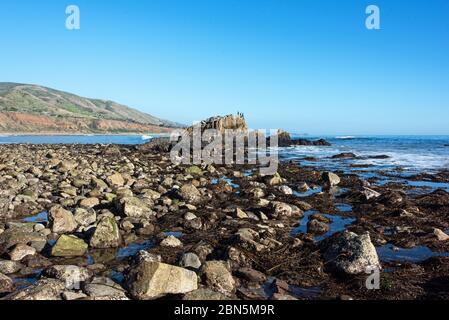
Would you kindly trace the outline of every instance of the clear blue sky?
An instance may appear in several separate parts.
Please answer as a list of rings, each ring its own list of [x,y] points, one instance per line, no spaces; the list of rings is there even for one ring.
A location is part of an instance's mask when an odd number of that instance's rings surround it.
[[[110,99],[167,119],[187,123],[217,114],[244,112],[252,128],[283,128],[296,132],[315,134],[449,134],[449,1],[445,0],[381,0],[362,1],[356,0],[151,0],[69,0],[6,0],[0,2],[0,81],[6,81],[39,84],[89,97]],[[381,31],[370,31],[365,28],[365,7],[374,3],[381,8]],[[71,4],[79,5],[81,12],[81,31],[65,30],[65,7]]]

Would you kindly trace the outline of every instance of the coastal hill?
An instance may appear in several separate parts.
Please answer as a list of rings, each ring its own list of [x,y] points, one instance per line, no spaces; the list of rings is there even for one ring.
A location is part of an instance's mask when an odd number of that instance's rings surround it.
[[[130,133],[156,133],[169,132],[171,128],[181,126],[176,123],[158,118],[112,101],[86,98],[38,85],[34,85],[0,82],[0,133],[84,133],[88,134],[101,133],[109,134]]]

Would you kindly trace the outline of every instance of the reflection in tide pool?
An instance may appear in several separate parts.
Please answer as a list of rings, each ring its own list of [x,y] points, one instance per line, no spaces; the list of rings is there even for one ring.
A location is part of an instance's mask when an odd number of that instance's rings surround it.
[[[432,257],[444,257],[449,256],[449,252],[437,253],[439,252],[434,252],[425,246],[419,246],[412,248],[407,249],[403,248],[398,248],[390,244],[386,244],[388,245],[376,248],[381,261],[388,262],[404,262],[416,263],[424,261]]]
[[[321,214],[331,220],[330,229],[326,234],[316,236],[314,240],[320,241],[325,239],[329,237],[338,232],[343,231],[357,219],[353,218],[347,218],[337,215]],[[307,233],[307,224],[309,221],[311,216],[318,213],[317,211],[313,210],[309,210],[304,213],[304,216],[301,220],[299,226],[298,226],[292,230],[291,235],[294,236],[300,233]]]

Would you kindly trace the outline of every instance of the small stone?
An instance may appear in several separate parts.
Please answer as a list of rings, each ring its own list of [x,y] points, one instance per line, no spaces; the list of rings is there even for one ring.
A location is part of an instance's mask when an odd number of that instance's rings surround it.
[[[181,258],[179,265],[182,267],[186,268],[199,269],[201,266],[201,262],[199,258],[195,253],[189,252],[190,253],[185,253]]]
[[[201,198],[201,194],[197,188],[192,184],[185,184],[180,188],[179,193],[181,198],[185,201],[192,204],[196,204],[200,202],[202,197]]]
[[[46,277],[51,278],[58,279],[66,283],[66,289],[74,289],[79,290],[81,287],[81,283],[84,282],[92,277],[91,272],[85,268],[73,265],[54,265],[47,269],[43,273]]]
[[[194,213],[188,212],[184,215],[184,219],[188,221],[190,221],[196,219],[197,217]]]
[[[280,186],[279,189],[280,192],[285,195],[291,195],[293,194],[293,190],[290,187],[286,186]]]
[[[15,246],[15,247],[9,254],[12,261],[20,261],[25,257],[29,255],[33,255],[36,254],[36,249],[27,245],[23,244],[19,244]]]
[[[177,238],[171,235],[165,238],[165,239],[161,241],[160,246],[165,247],[180,247],[182,246],[182,242]]]
[[[248,215],[245,212],[239,208],[237,208],[236,211],[236,217],[240,219],[248,219]]]
[[[448,241],[449,239],[449,235],[448,235],[441,230],[436,228],[435,227],[433,234],[434,232],[434,234],[440,242],[441,241]]]
[[[310,221],[309,221],[307,225],[307,231],[308,233],[317,234],[322,234],[327,233],[330,229],[329,225],[321,221],[314,219]]]

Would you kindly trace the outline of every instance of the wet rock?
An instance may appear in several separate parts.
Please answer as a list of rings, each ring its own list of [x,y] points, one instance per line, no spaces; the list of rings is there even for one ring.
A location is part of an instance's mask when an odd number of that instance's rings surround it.
[[[439,241],[448,241],[449,239],[449,235],[448,235],[441,230],[436,228],[435,228],[433,232],[435,236],[436,236]]]
[[[92,209],[88,210],[81,208],[77,208],[74,214],[74,218],[78,225],[86,227],[96,222],[97,216],[96,217],[96,212]]]
[[[299,192],[308,192],[306,191],[310,190],[310,188],[308,184],[304,182],[304,183],[299,184],[297,189],[298,189]]]
[[[146,200],[148,201],[144,201],[138,198],[134,197],[127,197],[117,200],[117,207],[125,216],[137,218],[147,218],[155,214],[153,212],[151,209],[152,205],[150,198]]]
[[[73,265],[55,265],[45,269],[43,273],[46,277],[61,280],[66,284],[66,288],[71,289],[81,289],[81,283],[86,281],[92,277],[92,273],[88,269]]]
[[[12,279],[1,273],[0,274],[0,294],[9,293],[14,291],[14,284]]]
[[[327,233],[330,229],[329,225],[328,225],[324,222],[314,219],[310,221],[309,221],[307,225],[307,231],[308,233],[317,234],[323,234]]]
[[[96,228],[90,240],[90,246],[93,248],[102,249],[111,248],[115,248],[119,246],[121,242],[121,238],[119,229],[117,223],[115,219],[111,217],[106,216],[101,219]]]
[[[179,193],[180,197],[185,201],[194,204],[196,204],[200,202],[202,198],[201,194],[197,188],[192,184],[185,184],[180,188]]]
[[[7,275],[16,273],[20,271],[23,267],[24,266],[20,263],[16,261],[4,260],[0,260],[0,273]]]
[[[332,159],[352,159],[358,157],[353,153],[342,153],[332,156]]]
[[[36,253],[36,249],[27,245],[23,244],[19,244],[14,247],[9,254],[12,261],[20,261],[25,257],[29,255],[33,255]]]
[[[331,172],[324,172],[322,175],[322,179],[326,187],[332,187],[337,186],[340,182],[341,180],[339,176]]]
[[[52,248],[51,252],[52,256],[59,257],[71,257],[82,256],[86,253],[88,246],[83,240],[76,237],[72,235],[62,235],[57,241],[55,245]]]
[[[55,233],[70,233],[77,229],[77,223],[74,218],[73,214],[70,211],[66,210],[60,206],[55,206],[50,209],[48,214],[51,230]]]
[[[186,268],[198,269],[200,268],[202,263],[201,262],[199,258],[195,253],[190,252],[188,253],[184,253],[181,258],[179,264],[179,266]]]
[[[40,300],[61,300],[62,298],[61,294],[65,289],[65,282],[55,279],[41,279],[36,283],[24,289],[5,297],[6,300]]]
[[[129,300],[124,289],[119,285],[110,279],[102,277],[96,277],[92,282],[83,284],[82,287],[84,293],[88,295],[91,300]]]
[[[177,238],[171,235],[161,241],[160,246],[165,247],[171,247],[173,248],[178,247],[182,247],[182,242]]]
[[[372,243],[369,234],[358,235],[348,231],[337,234],[323,241],[320,245],[326,262],[331,269],[347,274],[358,274],[365,273],[368,267],[377,268],[381,268],[376,249]]]
[[[213,290],[224,294],[229,295],[235,292],[235,281],[231,273],[228,269],[225,262],[221,261],[208,261],[203,264],[201,271],[201,275],[205,284]]]
[[[128,282],[129,292],[135,299],[144,300],[151,300],[170,294],[181,294],[190,292],[196,290],[198,287],[198,279],[196,273],[186,269],[158,262],[149,262],[143,261],[133,268],[130,273]]]
[[[30,243],[34,241],[38,241],[47,240],[43,236],[35,232],[25,231],[21,229],[16,229],[8,229],[0,235],[0,255],[6,252],[10,248],[17,244],[25,244]]]

